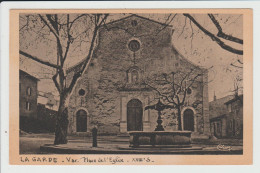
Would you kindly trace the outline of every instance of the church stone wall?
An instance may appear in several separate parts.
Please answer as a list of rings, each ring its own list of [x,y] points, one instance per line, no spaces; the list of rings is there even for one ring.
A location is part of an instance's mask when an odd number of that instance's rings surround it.
[[[136,66],[140,69],[139,80],[152,74],[173,71],[180,69],[184,70],[195,66],[182,58],[172,45],[171,36],[172,30],[169,26],[161,31],[163,25],[134,16],[121,21],[109,24],[100,30],[99,35],[98,45],[95,51],[94,57],[89,67],[86,72],[78,83],[71,97],[69,112],[70,118],[69,133],[76,133],[76,111],[80,109],[85,109],[88,115],[87,130],[90,133],[93,126],[97,126],[100,134],[117,134],[126,132],[126,127],[127,123],[124,114],[126,110],[125,104],[130,98],[134,98],[138,96],[144,107],[148,105],[156,103],[155,95],[155,91],[121,90],[127,86],[128,81],[127,70],[132,67]],[[200,133],[204,133],[203,124],[208,117],[203,117],[203,112],[207,111],[206,106],[207,91],[199,83],[192,88],[192,94],[188,96],[184,106],[191,106],[197,99],[201,103],[194,108],[196,111],[195,117],[196,123],[196,130]],[[158,115],[156,111],[152,110],[147,110],[143,112],[143,131],[153,131],[157,125],[156,121]],[[162,118],[165,129],[171,131],[177,130],[176,111],[168,110],[164,110]],[[140,43],[140,49],[134,53],[128,47],[130,40],[138,40]],[[83,89],[87,92],[82,96],[79,95],[79,89]],[[131,21],[136,21],[137,25],[133,26]],[[73,70],[68,75],[73,76]],[[141,85],[140,80],[137,85]]]

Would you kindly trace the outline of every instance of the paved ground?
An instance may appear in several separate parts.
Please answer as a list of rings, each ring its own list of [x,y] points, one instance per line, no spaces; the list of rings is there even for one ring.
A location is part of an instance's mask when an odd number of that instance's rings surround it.
[[[54,134],[24,134],[20,136],[20,154],[34,154],[57,153],[78,154],[95,153],[110,154],[114,153],[131,154],[147,154],[152,153],[156,154],[160,153],[169,154],[242,154],[242,148],[243,142],[242,140],[234,139],[201,140],[192,140],[192,148],[188,150],[186,149],[179,150],[173,149],[164,149],[160,148],[151,150],[152,149],[133,149],[129,148],[129,137],[105,136],[98,136],[98,148],[92,148],[92,137],[88,137],[68,136],[68,144],[62,145],[53,145],[54,138]],[[231,147],[231,151],[228,151],[230,147]],[[41,145],[42,147],[40,151]]]
[[[54,134],[22,134],[24,135],[20,135],[20,154],[41,154],[45,153],[40,150],[40,146],[42,146],[46,144],[48,145],[52,145],[54,141]],[[114,136],[102,136],[98,137],[98,143],[101,147],[102,145],[106,146],[108,143],[119,144],[128,144],[129,138],[130,137],[119,137],[121,138]],[[87,144],[91,146],[92,138],[90,137],[70,136],[68,136],[68,144],[71,145],[75,145]]]
[[[20,154],[39,154],[41,153],[40,149],[40,145],[41,146],[45,144],[52,144],[54,140],[54,135],[44,134],[29,134],[27,135],[20,135],[19,145],[20,147]]]

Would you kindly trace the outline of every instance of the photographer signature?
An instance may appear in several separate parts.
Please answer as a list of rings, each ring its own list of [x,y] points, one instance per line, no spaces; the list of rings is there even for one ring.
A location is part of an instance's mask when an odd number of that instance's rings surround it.
[[[232,147],[230,146],[226,146],[222,144],[219,144],[217,147],[218,150],[225,151],[231,151]]]

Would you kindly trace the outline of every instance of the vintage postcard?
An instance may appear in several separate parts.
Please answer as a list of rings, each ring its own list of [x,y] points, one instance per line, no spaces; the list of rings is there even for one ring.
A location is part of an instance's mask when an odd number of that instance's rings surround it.
[[[252,69],[253,63],[253,16],[252,9],[201,9],[125,10],[34,10],[10,10],[10,110],[9,163],[17,165],[194,165],[251,165],[253,159],[252,145],[253,138],[252,133],[253,107],[252,109],[253,81]]]

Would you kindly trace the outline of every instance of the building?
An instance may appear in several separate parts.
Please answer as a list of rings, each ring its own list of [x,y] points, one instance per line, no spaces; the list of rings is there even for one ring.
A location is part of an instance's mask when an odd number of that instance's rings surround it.
[[[243,95],[238,95],[240,96],[237,96],[225,103],[225,106],[226,104],[228,110],[227,119],[227,135],[228,137],[237,138],[243,138]]]
[[[58,110],[59,102],[57,98],[50,92],[46,93],[41,91],[38,92],[38,96],[37,100],[38,104],[46,105],[45,106],[46,108],[57,111]]]
[[[73,134],[82,134],[90,132],[94,125],[98,127],[99,134],[115,134],[126,133],[130,131],[154,131],[158,115],[157,111],[151,110],[144,110],[144,107],[152,104],[156,102],[156,93],[148,87],[142,84],[142,80],[147,79],[148,75],[180,70],[184,71],[193,68],[197,68],[205,72],[191,88],[188,93],[187,98],[182,108],[182,128],[193,131],[193,136],[208,136],[210,133],[209,114],[208,91],[207,83],[208,79],[206,70],[199,67],[189,61],[180,54],[173,45],[172,36],[173,30],[172,26],[148,19],[135,14],[106,24],[100,29],[97,47],[94,52],[94,57],[89,67],[78,83],[70,98],[69,117],[69,128],[68,133]],[[163,125],[166,131],[173,131],[177,130],[178,123],[176,120],[176,110],[168,110],[163,113]],[[68,84],[72,78],[73,74],[81,67],[82,63],[80,63],[68,70]]]
[[[37,86],[39,79],[38,79],[35,77],[22,70],[19,70],[19,109],[20,117],[27,117],[36,118],[37,116],[37,92]]]
[[[20,130],[22,130],[28,132],[32,131],[37,128],[37,123],[35,123],[37,118],[37,86],[39,79],[33,76],[22,70],[19,70],[19,112],[20,118],[19,116]]]
[[[239,97],[234,97],[234,95],[230,95],[219,99],[216,99],[215,97],[214,101],[210,102],[209,104],[210,116],[210,120],[211,134],[218,138],[242,138],[243,132],[243,95],[237,96]]]
[[[215,95],[213,101],[209,103],[210,121],[211,132],[214,136],[219,138],[224,137],[227,135],[226,132],[226,118],[228,111],[227,106],[224,104],[228,101],[232,99],[233,99],[234,95],[230,95],[219,99],[217,99]]]

